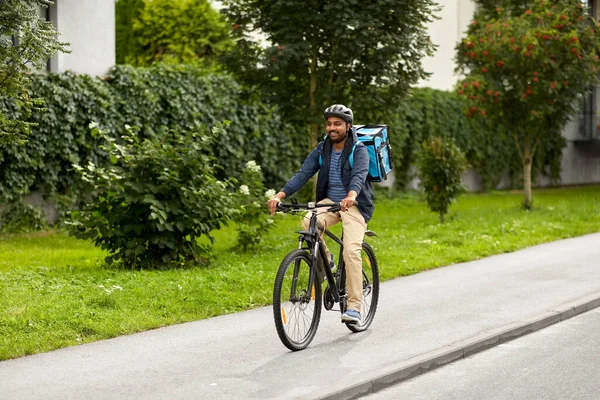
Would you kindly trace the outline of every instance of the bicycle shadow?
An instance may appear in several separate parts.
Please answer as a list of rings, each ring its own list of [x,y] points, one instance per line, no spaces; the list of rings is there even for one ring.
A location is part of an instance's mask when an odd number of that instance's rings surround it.
[[[286,391],[279,393],[277,398],[289,398],[308,393],[328,383],[332,383],[347,376],[353,372],[356,356],[353,356],[353,349],[360,347],[361,343],[371,336],[372,330],[356,333],[339,334],[339,327],[326,326],[322,328],[326,331],[322,332],[320,328],[315,341],[304,350],[295,352],[290,351],[280,344],[284,353],[257,367],[248,374],[257,381],[258,391],[247,394],[257,398],[273,398],[273,388],[276,387]],[[338,336],[326,341],[318,342],[319,333],[330,336],[333,329],[338,332]]]

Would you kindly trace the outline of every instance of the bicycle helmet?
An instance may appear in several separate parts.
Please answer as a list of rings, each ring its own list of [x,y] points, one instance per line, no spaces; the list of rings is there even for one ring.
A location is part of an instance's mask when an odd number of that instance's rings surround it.
[[[326,109],[324,113],[325,119],[332,116],[338,117],[342,119],[348,123],[353,123],[353,113],[351,109],[343,105],[339,104],[334,104]]]

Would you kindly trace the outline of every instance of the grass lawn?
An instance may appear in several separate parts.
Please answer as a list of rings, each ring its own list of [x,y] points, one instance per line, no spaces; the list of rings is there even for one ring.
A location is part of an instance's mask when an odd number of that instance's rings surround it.
[[[123,270],[107,266],[102,262],[106,254],[89,243],[75,240],[59,230],[25,235],[0,235],[0,360],[7,359],[179,323],[196,320],[270,304],[275,273],[280,261],[286,253],[297,245],[298,217],[287,215],[278,218],[277,226],[267,236],[264,249],[244,254],[235,250],[235,231],[230,228],[215,233],[214,261],[210,267],[146,271]],[[394,199],[378,198],[374,218],[369,227],[380,236],[368,239],[376,251],[383,280],[416,273],[423,270],[511,251],[541,243],[600,231],[600,187],[577,188],[538,190],[534,192],[535,210],[526,212],[520,209],[522,193],[502,192],[463,195],[453,206],[445,224],[439,225],[439,216],[430,212],[415,194],[406,194]]]

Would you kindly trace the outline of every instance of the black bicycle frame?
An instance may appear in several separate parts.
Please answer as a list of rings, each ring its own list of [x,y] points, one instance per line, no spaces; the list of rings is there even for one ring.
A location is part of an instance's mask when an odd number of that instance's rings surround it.
[[[308,231],[302,230],[296,232],[300,234],[299,243],[300,248],[304,240],[311,248],[310,252],[312,265],[311,273],[308,287],[311,288],[316,279],[316,273],[318,266],[318,261],[317,257],[320,257],[323,264],[323,268],[329,287],[332,288],[331,292],[334,298],[335,302],[340,302],[340,296],[339,289],[333,273],[329,267],[328,269],[329,261],[326,256],[325,247],[321,240],[320,233],[317,227],[317,212],[312,213]],[[342,240],[326,229],[324,233],[343,248],[343,244]],[[338,270],[344,269],[344,263],[341,251],[338,263]],[[295,282],[293,282],[292,291],[292,297],[295,296]],[[297,269],[294,275],[297,276]]]

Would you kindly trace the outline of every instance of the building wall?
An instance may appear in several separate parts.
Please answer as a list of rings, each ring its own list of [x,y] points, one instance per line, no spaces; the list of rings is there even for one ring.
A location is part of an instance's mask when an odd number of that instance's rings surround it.
[[[592,140],[582,140],[580,130],[580,118],[575,117],[567,126],[563,132],[563,134],[568,141],[562,153],[561,170],[561,184],[568,185],[598,183],[600,182],[600,142],[597,137]],[[540,179],[540,184],[543,185],[547,184],[544,179]]]
[[[471,20],[475,9],[475,4],[470,0],[438,0],[442,10],[437,15],[440,19],[434,21],[430,26],[428,30],[431,40],[438,47],[434,56],[424,58],[423,63],[424,70],[432,74],[428,79],[419,82],[419,86],[424,87],[429,87],[442,90],[452,90],[459,77],[454,72],[455,67],[454,58],[456,45],[463,37],[467,27]]]
[[[51,19],[60,34],[60,41],[69,42],[71,53],[59,53],[50,62],[50,72],[63,72],[68,70],[78,73],[84,73],[92,75],[104,75],[115,63],[115,0],[55,0],[55,4],[50,9]]]

